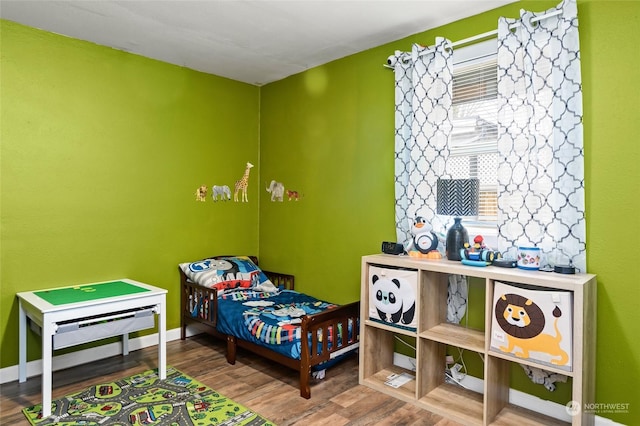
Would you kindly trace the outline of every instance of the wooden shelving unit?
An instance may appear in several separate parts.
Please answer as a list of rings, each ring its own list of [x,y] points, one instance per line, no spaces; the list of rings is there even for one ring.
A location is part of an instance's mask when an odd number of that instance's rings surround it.
[[[543,366],[546,370],[566,375],[572,378],[572,399],[582,407],[595,399],[596,276],[589,274],[569,275],[493,267],[475,267],[448,260],[432,260],[382,254],[362,257],[361,314],[361,342],[359,380],[361,384],[464,424],[475,425],[554,425],[559,424],[594,425],[594,414],[582,410],[568,423],[509,404],[509,384],[511,364],[515,362],[541,367],[537,362],[515,359],[511,356],[490,349],[490,338],[494,282],[499,281],[534,286],[540,289],[554,289],[572,292],[573,300],[573,371]],[[401,268],[419,271],[416,299],[417,330],[412,331],[369,320],[369,266]],[[484,279],[486,284],[484,314],[485,322],[483,330],[470,329],[446,322],[447,283],[449,273]],[[447,346],[454,346],[481,354],[484,360],[484,393],[475,392],[445,382],[444,370]],[[416,339],[416,372],[409,371],[393,364],[395,335],[411,336]],[[415,375],[415,379],[396,389],[385,384],[388,375],[406,373]]]

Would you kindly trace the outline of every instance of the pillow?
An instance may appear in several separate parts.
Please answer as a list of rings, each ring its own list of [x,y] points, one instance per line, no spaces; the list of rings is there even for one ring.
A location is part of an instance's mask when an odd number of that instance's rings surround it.
[[[250,288],[266,292],[274,292],[278,290],[260,268],[256,265],[246,256],[238,256],[236,257],[224,257],[213,259],[206,259],[189,263],[183,263],[179,265],[182,270],[190,280],[199,285],[209,288],[214,288],[219,292],[223,292],[234,289],[241,288]]]

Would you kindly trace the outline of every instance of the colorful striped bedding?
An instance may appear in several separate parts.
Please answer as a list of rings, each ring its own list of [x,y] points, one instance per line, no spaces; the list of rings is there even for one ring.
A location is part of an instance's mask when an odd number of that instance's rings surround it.
[[[338,306],[295,291],[285,290],[274,293],[269,293],[252,290],[237,290],[224,292],[218,299],[217,330],[222,333],[234,336],[267,347],[292,359],[300,359],[300,316],[310,314],[314,314]],[[333,339],[330,332],[329,343]]]

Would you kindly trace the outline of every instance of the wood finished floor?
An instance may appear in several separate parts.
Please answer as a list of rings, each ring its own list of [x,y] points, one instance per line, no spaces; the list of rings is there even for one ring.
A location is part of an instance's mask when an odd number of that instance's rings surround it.
[[[328,370],[324,380],[312,380],[310,400],[299,397],[298,373],[238,348],[236,365],[231,365],[226,362],[224,355],[225,348],[222,342],[205,335],[198,335],[183,341],[178,340],[167,343],[168,364],[228,397],[260,414],[279,425],[417,425],[454,426],[458,424],[358,384],[358,356],[353,356]],[[122,378],[157,366],[157,349],[153,347],[131,352],[127,357],[117,356],[53,373],[52,399],[84,389],[98,383]],[[40,376],[29,378],[25,383],[11,382],[0,386],[0,425],[29,425],[21,409],[41,402],[41,385]]]

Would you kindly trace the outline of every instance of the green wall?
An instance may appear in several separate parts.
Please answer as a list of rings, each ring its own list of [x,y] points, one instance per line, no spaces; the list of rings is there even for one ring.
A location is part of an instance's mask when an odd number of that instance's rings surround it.
[[[17,364],[17,309],[15,292],[127,277],[168,289],[168,329],[179,327],[179,300],[177,264],[218,253],[258,253],[259,88],[11,23],[1,20],[1,208],[1,246],[0,337],[3,367]],[[255,164],[249,186],[249,203],[195,202],[195,189],[201,185],[225,184],[230,186],[243,175],[247,160]],[[39,358],[39,345],[32,337],[29,354],[29,359]]]
[[[517,3],[350,56],[268,85],[261,89],[261,161],[263,186],[272,179],[281,180],[286,186],[303,192],[305,197],[299,202],[272,203],[263,191],[260,213],[260,258],[272,269],[281,269],[295,274],[301,290],[344,303],[359,298],[361,255],[379,252],[381,240],[395,240],[393,203],[394,101],[392,71],[381,66],[395,50],[409,51],[412,43],[432,44],[438,34],[454,41],[495,29],[498,16],[516,17],[520,8],[539,11],[555,6],[555,1],[533,1]],[[637,140],[640,129],[638,117],[640,53],[637,43],[640,38],[640,1],[578,1],[583,75],[587,221],[589,271],[598,275],[597,383],[596,402],[602,404],[629,403],[628,412],[614,413],[601,409],[595,414],[628,424],[640,424],[640,395],[637,385],[640,374],[640,341],[637,330],[640,318],[637,302],[640,290],[637,280],[640,275],[639,263],[630,256],[636,237],[635,226],[640,212],[640,149]],[[530,382],[516,365],[513,387],[565,404],[570,393],[567,384],[560,384],[553,394]],[[476,364],[476,357],[469,354],[464,359]],[[483,310],[482,305],[470,309]]]
[[[640,102],[640,83],[638,79],[640,64],[640,1],[603,2],[594,1],[579,5],[579,13],[583,12],[581,23],[590,29],[581,39],[583,50],[583,73],[587,208],[588,267],[592,273],[598,274],[598,309],[596,385],[596,402],[611,403],[630,403],[629,414],[602,414],[628,425],[640,424],[640,390],[637,385],[640,379],[640,342],[638,331],[640,316],[638,301],[640,297],[640,264],[629,249],[635,245],[636,234],[635,227],[640,216],[640,156],[638,106]]]
[[[296,274],[298,289],[341,304],[359,298],[361,255],[379,252],[381,240],[395,240],[393,200],[393,73],[381,65],[394,50],[408,50],[413,42],[432,44],[437,34],[456,40],[494,29],[498,15],[517,16],[518,9],[543,10],[557,2],[533,1],[514,4],[335,61],[259,88],[1,21],[1,239],[0,339],[3,367],[17,364],[17,291],[127,276],[169,289],[169,329],[179,326],[176,263],[216,253],[258,253],[264,268]],[[637,109],[640,99],[637,71],[640,67],[640,1],[579,1],[583,78],[589,271],[598,275],[597,404],[629,403],[628,413],[596,413],[625,424],[640,424],[640,394],[635,384],[640,376],[640,339],[636,338],[640,312],[637,308],[639,263],[626,254],[635,243],[634,223],[639,217],[640,149],[635,137],[640,131]],[[231,184],[240,177],[248,160],[257,165],[252,171],[248,203],[194,202],[194,191],[200,184]],[[271,202],[265,188],[273,178],[302,194],[300,201]],[[522,374],[513,385],[521,390],[533,388],[541,397],[560,401],[567,392],[562,386],[553,394],[531,384]],[[37,351],[30,351],[30,359],[39,358]]]
[[[296,284],[303,291],[340,303],[358,300],[360,296],[360,259],[363,254],[379,251],[382,239],[393,241],[395,237],[393,197],[393,126],[389,127],[393,106],[385,101],[393,98],[393,80],[384,80],[390,75],[381,73],[383,58],[369,51],[309,71],[266,86],[261,91],[261,156],[262,178],[265,183],[273,179],[283,182],[286,188],[297,190],[303,195],[300,201],[271,202],[265,190],[261,204],[260,251],[263,262],[273,268],[296,274]]]

